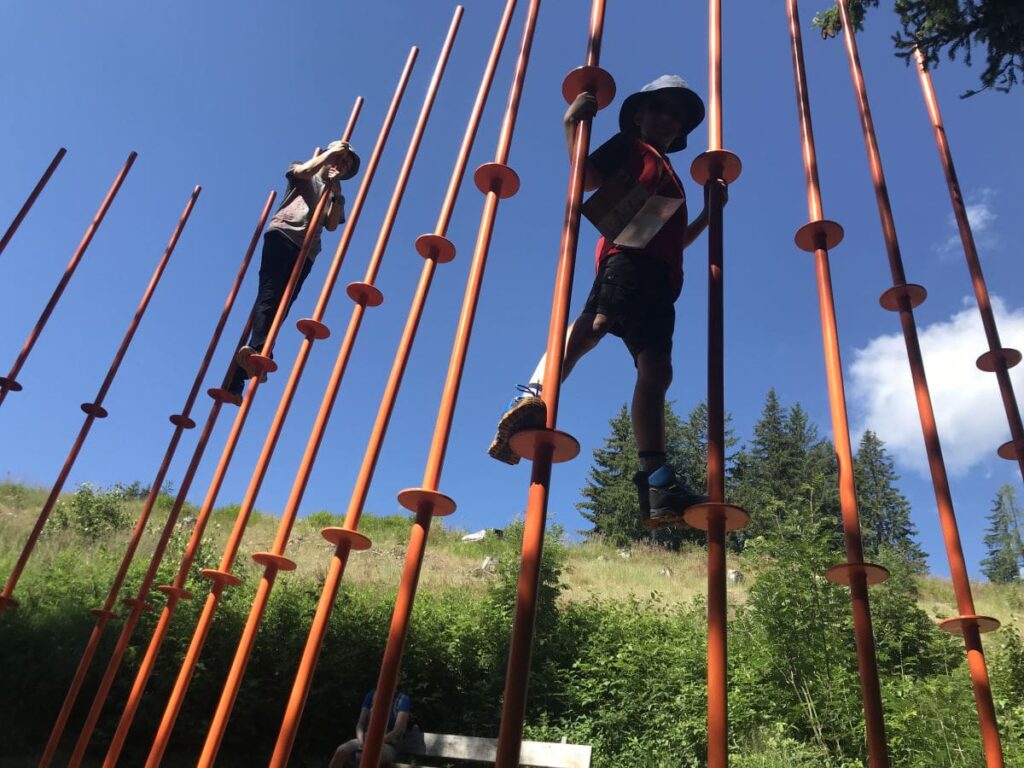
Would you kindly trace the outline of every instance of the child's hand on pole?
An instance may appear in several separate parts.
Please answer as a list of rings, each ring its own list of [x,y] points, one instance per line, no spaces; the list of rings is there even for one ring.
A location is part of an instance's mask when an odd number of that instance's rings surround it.
[[[586,119],[592,119],[596,114],[598,110],[596,97],[592,94],[585,92],[578,95],[570,105],[567,110],[564,117],[564,121],[567,125],[574,124]]]

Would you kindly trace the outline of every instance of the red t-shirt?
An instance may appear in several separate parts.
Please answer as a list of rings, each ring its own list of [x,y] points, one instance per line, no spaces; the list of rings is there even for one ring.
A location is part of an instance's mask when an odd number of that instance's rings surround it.
[[[688,216],[684,189],[668,158],[646,143],[634,137],[618,133],[593,152],[589,159],[594,168],[606,179],[623,169],[628,176],[644,186],[653,194],[683,200],[682,204],[644,248],[640,251],[663,262],[668,267],[673,283],[674,296],[678,296],[682,286],[684,241],[688,224]],[[610,254],[633,250],[620,247],[602,237],[598,242],[594,266],[599,266],[601,261]]]

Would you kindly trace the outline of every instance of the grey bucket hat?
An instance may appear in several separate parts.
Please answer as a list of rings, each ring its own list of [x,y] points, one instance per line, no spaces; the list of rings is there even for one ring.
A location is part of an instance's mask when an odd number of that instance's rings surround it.
[[[358,172],[360,165],[360,158],[348,143],[340,140],[336,140],[331,142],[325,151],[330,151],[344,147],[348,149],[351,160],[350,166],[345,175],[340,178],[343,180],[348,180],[355,176]]]
[[[646,99],[656,92],[667,91],[677,96],[684,108],[681,133],[669,147],[667,151],[671,153],[681,150],[687,146],[687,135],[703,121],[705,116],[705,105],[700,96],[689,87],[685,80],[675,75],[663,75],[625,99],[620,109],[619,120],[620,132],[630,135],[635,135],[637,130],[634,120],[636,114]]]

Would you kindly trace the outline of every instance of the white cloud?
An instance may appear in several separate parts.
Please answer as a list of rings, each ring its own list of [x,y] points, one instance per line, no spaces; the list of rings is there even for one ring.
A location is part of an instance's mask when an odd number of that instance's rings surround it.
[[[961,474],[978,464],[1004,461],[995,456],[995,449],[1010,437],[995,375],[980,371],[975,364],[977,357],[988,349],[974,299],[964,299],[965,308],[946,321],[918,329],[932,401],[947,468],[953,474]],[[873,339],[864,348],[856,350],[850,370],[852,407],[859,434],[868,428],[877,433],[901,464],[927,475],[927,462],[916,401],[902,332]],[[1003,346],[1020,349],[1024,343],[1024,308],[1011,310],[996,296],[992,300]],[[1018,399],[1024,402],[1024,368],[1023,364],[1011,369],[1010,374]]]
[[[968,220],[977,246],[993,248],[998,246],[998,238],[993,230],[993,226],[998,217],[993,208],[993,201],[996,195],[995,189],[987,188],[982,188],[979,192],[969,197],[965,203]],[[942,255],[961,252],[962,244],[954,216],[951,212],[948,217],[948,226],[952,232],[944,243],[937,248]]]

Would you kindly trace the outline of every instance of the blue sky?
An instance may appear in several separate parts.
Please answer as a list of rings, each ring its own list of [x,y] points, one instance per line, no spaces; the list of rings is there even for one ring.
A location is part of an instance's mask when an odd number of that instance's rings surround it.
[[[274,514],[282,508],[352,308],[342,286],[361,278],[455,4],[448,2],[303,3],[287,11],[277,2],[140,4],[118,0],[101,4],[9,3],[0,12],[5,182],[0,186],[0,220],[5,228],[59,145],[69,154],[0,261],[0,368],[9,367],[120,165],[133,148],[140,158],[22,374],[25,391],[10,395],[0,410],[0,475],[49,487],[83,419],[77,404],[92,399],[193,184],[205,189],[106,403],[111,418],[96,424],[67,485],[152,479],[172,430],[166,416],[180,410],[267,191],[282,188],[284,167],[340,133],[357,94],[367,101],[353,140],[366,161],[408,49],[419,44],[422,53],[326,317],[334,335],[316,345],[256,507]],[[784,3],[725,3],[725,145],[742,157],[745,173],[732,189],[726,218],[727,402],[738,434],[748,435],[771,385],[787,405],[800,401],[828,436],[830,427],[812,262],[791,241],[807,217]],[[484,453],[514,383],[527,379],[545,342],[568,168],[560,126],[562,77],[584,59],[590,2],[551,0],[543,5],[510,163],[522,177],[522,193],[502,203],[441,488],[460,504],[449,524],[472,530],[503,525],[525,507],[529,465],[509,469]],[[916,74],[891,54],[896,18],[885,6],[871,15],[861,51],[909,280],[926,284],[930,298],[917,312],[968,562],[977,573],[987,512],[999,484],[1021,485],[1018,470],[993,452],[1009,436],[993,376],[975,371],[973,361],[985,348]],[[878,430],[895,455],[933,571],[947,572],[897,318],[877,305],[890,280],[842,43],[821,41],[809,25],[821,1],[801,8],[825,210],[848,233],[831,260],[853,426]],[[421,265],[411,244],[432,228],[504,2],[471,0],[379,277],[386,303],[368,311],[302,511],[345,510]],[[1024,238],[1020,92],[956,98],[976,82],[978,70],[944,62],[934,76],[965,196],[970,203],[986,274],[998,303],[1004,346],[1024,347],[1024,283],[1018,244]],[[420,483],[483,198],[466,182],[449,231],[459,256],[439,268],[368,503],[369,513],[397,513],[396,491]],[[618,81],[619,97],[595,123],[596,141],[612,135],[621,98],[663,73],[679,73],[706,94],[706,4],[638,1],[608,3],[603,62]],[[580,364],[564,391],[559,422],[583,444],[582,458],[555,468],[549,517],[572,531],[584,526],[574,507],[594,450],[632,388],[632,365],[622,345],[611,338]],[[673,398],[684,413],[702,398],[705,379],[706,243],[701,238],[686,255],[687,280],[678,308]],[[262,388],[219,501],[240,501],[286,378],[282,371]],[[527,3],[521,0],[470,166],[492,159]],[[339,233],[324,237],[324,249],[290,320],[309,315]],[[218,378],[256,288],[252,270],[209,378]],[[189,499],[202,501],[234,411],[220,422]],[[583,228],[573,307],[580,305],[592,280],[593,229]],[[301,337],[288,322],[275,353],[283,369],[293,360]],[[707,139],[703,126],[674,161],[682,176]],[[184,439],[169,476],[179,481],[199,430]],[[691,213],[700,208],[700,189],[690,184]],[[351,202],[358,179],[344,185]]]

